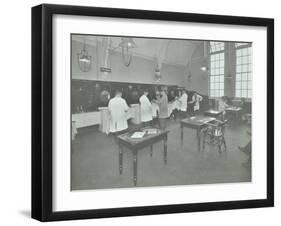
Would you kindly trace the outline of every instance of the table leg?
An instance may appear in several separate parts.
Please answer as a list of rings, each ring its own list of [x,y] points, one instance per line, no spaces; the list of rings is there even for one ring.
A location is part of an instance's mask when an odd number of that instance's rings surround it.
[[[183,145],[183,126],[181,124],[181,145]]]
[[[137,182],[137,151],[133,151],[133,161],[134,175],[133,179],[134,181],[134,186],[136,186]]]
[[[198,149],[199,153],[200,151],[201,146],[200,148],[201,145],[201,133],[200,135],[201,131],[200,129],[197,129],[197,135],[198,145]]]
[[[202,140],[203,144],[203,153],[205,149],[206,135],[206,131],[204,131],[203,134],[203,142]]]
[[[119,148],[119,173],[122,174],[123,168],[123,148],[121,144],[120,143],[118,144]]]
[[[150,155],[152,158],[153,152],[153,145],[151,145],[150,148]]]
[[[167,164],[167,137],[165,137],[164,142],[164,164]]]

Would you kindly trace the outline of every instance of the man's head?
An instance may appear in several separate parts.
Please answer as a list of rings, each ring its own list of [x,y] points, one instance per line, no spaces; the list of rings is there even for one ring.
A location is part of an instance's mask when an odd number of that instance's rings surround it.
[[[161,89],[161,94],[166,94],[167,93],[167,89],[169,89],[165,86],[162,86]]]
[[[143,92],[143,94],[147,96],[149,93],[150,92],[146,89],[144,89]]]
[[[116,98],[117,97],[121,97],[122,95],[122,91],[120,90],[116,90],[115,93]]]

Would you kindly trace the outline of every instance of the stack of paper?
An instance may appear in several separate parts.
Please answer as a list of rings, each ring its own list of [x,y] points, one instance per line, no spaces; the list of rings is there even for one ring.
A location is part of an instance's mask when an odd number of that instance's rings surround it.
[[[145,134],[145,132],[134,132],[131,136],[131,138],[142,138]]]

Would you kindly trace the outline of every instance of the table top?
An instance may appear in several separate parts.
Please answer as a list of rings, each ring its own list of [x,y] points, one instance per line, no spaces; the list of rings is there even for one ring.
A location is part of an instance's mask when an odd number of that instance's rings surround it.
[[[199,127],[215,120],[216,120],[216,119],[212,117],[200,116],[195,116],[185,119],[181,120],[181,124],[186,125],[192,126]]]
[[[227,108],[226,107],[226,111],[239,111],[243,109],[241,107],[231,106]]]
[[[157,128],[150,127],[146,127],[141,129],[140,130],[128,132],[117,136],[118,139],[123,141],[131,145],[138,145],[138,144],[147,142],[152,140],[157,139],[162,136],[168,133],[168,131],[161,130]],[[136,132],[145,132],[144,136],[140,138],[134,138],[130,137]],[[152,132],[154,133],[149,133]]]
[[[217,115],[222,114],[223,111],[216,110],[212,109],[206,111],[203,113],[208,114]]]

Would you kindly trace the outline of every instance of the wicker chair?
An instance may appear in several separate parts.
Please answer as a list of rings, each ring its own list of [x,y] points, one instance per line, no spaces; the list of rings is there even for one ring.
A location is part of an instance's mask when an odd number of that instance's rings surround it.
[[[222,151],[222,146],[224,147],[224,151],[228,150],[227,149],[225,138],[224,136],[225,128],[227,121],[227,120],[224,121],[216,120],[211,123],[208,123],[206,128],[202,131],[203,133],[203,151],[205,148],[206,143],[210,145],[214,145],[218,147],[218,150],[220,154]]]

